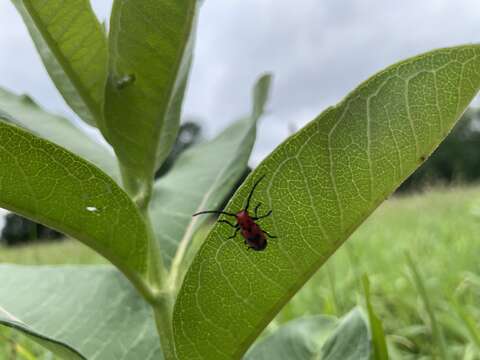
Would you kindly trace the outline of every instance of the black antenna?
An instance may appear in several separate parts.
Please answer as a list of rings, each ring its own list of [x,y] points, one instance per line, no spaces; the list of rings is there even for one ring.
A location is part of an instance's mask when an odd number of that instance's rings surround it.
[[[233,217],[237,216],[234,214],[221,211],[215,211],[211,210],[209,211],[204,211],[198,212],[192,215],[193,216],[195,216],[203,214],[222,214],[230,216],[235,216]]]
[[[265,176],[265,174],[264,174],[257,180],[251,190],[249,195],[247,199],[247,203],[245,209],[245,211],[249,211],[248,210],[250,202],[251,199],[253,194],[256,187]]]

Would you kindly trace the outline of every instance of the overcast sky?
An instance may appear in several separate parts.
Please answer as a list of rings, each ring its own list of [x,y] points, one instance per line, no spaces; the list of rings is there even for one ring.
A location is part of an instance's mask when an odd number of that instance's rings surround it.
[[[253,159],[256,163],[287,136],[290,128],[302,126],[329,105],[333,105],[363,80],[388,65],[407,57],[435,48],[475,42],[480,40],[480,2],[476,0],[405,0],[401,1],[377,0],[298,0],[294,2],[282,0],[205,0],[201,12],[193,71],[183,114],[202,118],[208,135],[214,135],[232,121],[250,110],[250,89],[258,75],[266,71],[272,71],[275,77],[268,116],[263,119]],[[73,117],[50,81],[35,51],[25,28],[10,1],[0,0],[0,85],[19,93],[28,93],[47,109]],[[93,0],[92,3],[101,21],[108,17],[111,0]]]

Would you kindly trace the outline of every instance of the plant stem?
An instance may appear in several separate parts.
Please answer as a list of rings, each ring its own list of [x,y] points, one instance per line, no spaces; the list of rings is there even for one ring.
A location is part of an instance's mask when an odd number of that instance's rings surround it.
[[[152,227],[148,210],[148,201],[140,210],[146,226],[149,246],[148,251],[149,256],[148,267],[148,272],[146,281],[134,282],[140,293],[144,298],[153,308],[157,330],[163,355],[165,360],[175,360],[176,356],[172,322],[174,299],[174,293],[169,285],[168,277],[168,273],[164,265],[161,251],[160,244],[155,235]]]
[[[153,307],[158,335],[159,335],[161,346],[164,357],[165,360],[176,360],[176,355],[175,346],[173,332],[172,320],[173,308],[173,296],[169,293],[163,293],[163,294],[156,304]]]
[[[159,243],[154,234],[148,213],[147,211],[144,216],[148,228],[150,247],[150,271],[149,278],[151,286],[151,291],[147,299],[153,308],[157,330],[163,354],[165,360],[175,360],[176,356],[175,345],[173,333],[173,325],[172,320],[173,316],[174,292],[170,287],[168,273],[164,265]]]
[[[139,182],[137,178],[133,178],[127,169],[120,165],[123,183],[126,190],[133,198],[143,217],[146,224],[149,241],[149,262],[148,283],[144,287],[140,289],[143,296],[152,307],[154,312],[156,326],[163,355],[165,360],[176,360],[176,354],[172,323],[175,289],[169,280],[168,273],[164,265],[159,242],[156,238],[151,223],[148,208],[152,190],[152,183]]]
[[[148,212],[145,212],[144,217],[148,229],[150,248],[150,271],[149,275],[150,291],[145,298],[153,308],[157,330],[163,354],[165,360],[175,360],[176,356],[172,322],[174,299],[174,294],[169,287],[168,274],[165,268],[161,254],[160,245],[155,236],[151,224]]]
[[[144,181],[135,176],[119,161],[119,166],[121,174],[123,186],[126,191],[130,196],[136,204],[144,216],[147,217],[148,207],[152,193],[153,181]]]

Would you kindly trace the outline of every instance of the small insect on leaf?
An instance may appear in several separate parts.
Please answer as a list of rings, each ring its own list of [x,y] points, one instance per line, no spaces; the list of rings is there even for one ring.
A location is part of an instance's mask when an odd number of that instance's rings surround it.
[[[128,74],[130,75],[126,75],[117,80],[115,85],[118,90],[121,90],[134,83],[136,79],[135,75],[133,74]]]
[[[251,199],[258,184],[264,179],[265,175],[262,175],[254,184],[248,196],[245,208],[239,211],[235,214],[221,211],[211,210],[203,211],[193,214],[193,216],[204,214],[222,214],[228,216],[235,217],[236,221],[236,224],[224,219],[218,221],[226,224],[235,229],[234,233],[228,239],[234,239],[239,231],[242,236],[247,247],[256,251],[261,251],[265,249],[267,245],[267,238],[277,238],[264,230],[263,230],[257,222],[258,221],[272,215],[272,210],[269,210],[265,215],[259,215],[258,211],[262,204],[261,202],[257,204],[254,210],[254,217],[249,214],[249,208]]]

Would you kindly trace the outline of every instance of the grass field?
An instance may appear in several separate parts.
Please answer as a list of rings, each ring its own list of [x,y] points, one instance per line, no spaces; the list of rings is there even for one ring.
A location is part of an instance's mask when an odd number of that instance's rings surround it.
[[[480,187],[470,188],[436,189],[422,195],[416,195],[388,200],[366,221],[350,239],[294,298],[278,316],[270,329],[285,321],[307,314],[332,314],[340,316],[363,301],[360,279],[363,274],[367,274],[371,283],[372,300],[376,313],[382,320],[386,331],[391,359],[480,359],[480,243],[477,239],[480,222]],[[0,261],[26,264],[101,263],[105,261],[77,242],[68,241],[61,243],[48,244],[10,250],[0,248]],[[0,332],[0,359],[54,359],[23,337],[4,330]],[[25,350],[38,357],[30,358],[21,352]],[[407,253],[413,262],[407,261]]]

